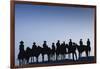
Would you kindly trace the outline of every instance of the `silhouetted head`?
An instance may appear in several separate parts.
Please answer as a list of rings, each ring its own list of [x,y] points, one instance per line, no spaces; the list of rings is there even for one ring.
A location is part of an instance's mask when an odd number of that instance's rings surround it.
[[[73,41],[73,45],[76,45],[75,41],[74,43]]]
[[[40,47],[39,44],[38,47]]]
[[[25,42],[21,41],[20,40],[20,44],[23,44]]]
[[[44,41],[45,45],[47,41]]]
[[[37,43],[33,42],[34,45]]]
[[[82,39],[79,40],[82,41]]]
[[[72,41],[72,39],[68,39],[70,40],[71,43]]]
[[[56,41],[59,43],[60,41],[61,40]]]
[[[29,46],[28,48],[27,46],[26,50],[30,50]]]
[[[38,48],[42,48],[39,46],[38,44]]]
[[[91,41],[89,39],[88,37],[88,41]]]
[[[51,44],[54,45],[54,43]]]

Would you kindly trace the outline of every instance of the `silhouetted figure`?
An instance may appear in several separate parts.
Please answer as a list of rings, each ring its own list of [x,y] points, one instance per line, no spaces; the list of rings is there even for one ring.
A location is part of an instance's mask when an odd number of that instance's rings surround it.
[[[66,50],[66,45],[64,40],[60,47],[61,59],[62,60],[66,59],[65,58]]]
[[[85,52],[86,56],[87,57],[88,57],[88,53],[89,54],[91,50],[90,46],[90,42],[88,38],[87,43],[87,45],[84,45],[82,40],[81,38],[79,43],[81,44],[78,46],[79,58],[83,57],[82,56],[82,53]]]
[[[51,52],[52,51],[50,47],[48,47],[47,50],[48,62],[50,62],[50,58]]]
[[[72,52],[72,57],[74,61],[76,57],[76,61],[77,59],[76,51],[77,49],[77,44],[73,42],[72,41],[70,38],[69,44],[70,45],[66,46],[67,48],[67,52],[69,60],[71,58],[70,55]],[[75,56],[75,57],[74,58],[74,56]]]
[[[60,40],[58,40],[56,44],[56,60],[58,60],[60,52]]]
[[[83,47],[83,42],[81,38],[79,43],[81,47],[82,45]]]
[[[83,50],[84,51],[84,49],[82,48],[85,48],[81,46],[83,46],[83,42],[81,38],[79,42],[79,43],[81,47],[80,46],[79,49],[79,59],[82,55]]]
[[[69,46],[72,46],[72,39],[70,39],[69,44]]]
[[[51,55],[51,60],[55,60],[55,51],[56,53],[55,43],[52,43]]]
[[[29,64],[29,60],[31,56],[31,52],[32,52],[31,48],[27,47],[26,50],[26,54],[25,52],[26,58],[25,56],[27,64]]]
[[[42,53],[42,60],[44,63],[44,56],[46,52],[46,49],[44,49],[48,47],[46,47],[47,45],[46,44],[46,40],[45,42],[44,40],[43,46],[42,50],[43,48]]]
[[[91,48],[90,45],[90,41],[88,37],[87,42],[87,49],[86,54],[87,56],[90,55]]]
[[[69,39],[69,46],[68,46],[68,52],[69,54],[68,54],[68,57],[70,59],[71,57],[70,57],[70,51],[72,50],[70,49],[72,45],[72,39]],[[70,50],[69,50],[70,49]]]
[[[67,44],[65,44],[66,50],[66,54],[68,54],[68,49],[69,45]]]
[[[32,49],[32,54],[33,58],[32,58],[31,62],[34,62],[34,57],[36,57],[37,47],[35,42],[33,42]]]
[[[48,58],[48,61],[50,61],[50,48],[48,46],[46,41],[44,41],[43,46],[42,59],[44,63],[44,55],[46,54]]]
[[[19,65],[21,65],[25,64],[25,55],[24,46],[24,42],[22,41],[20,41],[19,50],[18,58],[19,62]]]
[[[73,61],[78,60],[77,58],[77,54],[78,54],[78,58],[81,59],[83,51],[84,52],[85,52],[87,58],[90,54],[91,48],[91,44],[89,39],[87,39],[86,44],[87,45],[84,45],[82,39],[80,39],[79,44],[79,45],[76,43],[71,40],[73,39],[69,39],[69,43],[67,45],[64,40],[63,43],[62,42],[61,44],[59,39],[56,44],[53,42],[51,48],[49,46],[48,48],[47,41],[44,41],[42,47],[38,45],[38,47],[36,43],[37,42],[33,42],[32,48],[28,47],[27,47],[25,51],[24,49],[24,42],[22,41],[20,41],[19,50],[18,57],[19,65],[21,65],[25,64],[26,61],[26,64],[33,63],[34,63],[34,56],[36,59],[37,64],[39,61],[39,60],[38,58],[41,53],[42,57],[42,61],[44,62],[45,59],[44,58],[45,54],[46,56],[47,54],[48,62],[52,61],[56,61],[60,59],[59,58],[60,56],[61,60],[65,60],[67,58],[65,57],[67,53],[68,55],[68,59],[71,59],[72,56]],[[70,53],[72,55],[70,58]],[[31,62],[28,61],[31,59]],[[78,53],[75,52],[78,51]]]
[[[76,59],[77,61],[77,53],[76,52],[77,48],[77,44],[73,42],[73,44],[72,48],[73,46],[72,50],[72,52],[73,50],[72,55],[74,61],[76,57]],[[74,56],[75,56],[75,57],[74,57]]]
[[[38,62],[38,58],[42,50],[42,49],[39,45],[36,50],[38,51],[34,53],[36,53],[36,62]]]
[[[88,38],[87,42],[87,46],[90,46],[90,40]]]

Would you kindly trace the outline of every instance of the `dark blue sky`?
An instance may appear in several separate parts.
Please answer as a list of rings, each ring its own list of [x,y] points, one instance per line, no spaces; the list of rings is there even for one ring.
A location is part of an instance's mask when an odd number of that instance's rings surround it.
[[[92,49],[94,48],[94,37],[93,39],[94,33],[93,35],[94,31],[94,9],[92,8],[84,8],[68,7],[52,6],[35,5],[27,4],[16,4],[15,7],[15,49],[16,47],[15,52],[16,52],[15,56],[17,55],[19,51],[18,52],[19,47],[19,43],[22,39],[25,43],[25,49],[27,46],[32,47],[32,44],[34,41],[38,43],[36,44],[41,46],[44,40],[46,40],[49,47],[50,46],[52,42],[57,42],[57,40],[66,41],[68,44],[70,37],[74,42],[79,43],[79,40],[82,38],[84,42],[85,45],[86,43],[87,38],[89,38],[91,42]],[[92,56],[93,55],[94,50],[92,50]]]

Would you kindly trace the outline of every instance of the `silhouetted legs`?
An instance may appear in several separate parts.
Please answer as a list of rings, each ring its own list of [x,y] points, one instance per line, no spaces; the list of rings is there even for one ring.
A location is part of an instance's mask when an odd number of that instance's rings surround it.
[[[62,55],[61,54],[57,54],[56,57],[56,61],[57,61],[61,58],[62,60]]]
[[[32,64],[33,61],[33,57],[30,57],[31,61]]]
[[[61,60],[64,60],[65,58],[65,54],[61,54]]]
[[[77,53],[75,51],[75,57],[77,61]]]
[[[73,61],[77,60],[77,56],[76,52],[74,53],[72,53]]]
[[[48,53],[47,57],[48,55],[48,62],[50,62],[50,55]]]
[[[65,60],[65,53],[63,56],[63,60]]]
[[[25,64],[25,59],[22,59],[22,65]]]
[[[32,57],[32,62],[34,62],[34,57]]]
[[[58,59],[58,54],[56,54],[56,62]]]
[[[72,58],[70,56],[70,52],[68,55],[68,59]]]
[[[29,59],[26,59],[26,64],[30,63],[29,62]]]
[[[74,57],[74,53],[72,53],[73,62],[75,60]]]
[[[42,54],[42,62],[44,62],[44,54]]]
[[[88,57],[88,51],[86,51],[86,57]]]
[[[23,61],[19,59],[19,66],[21,66],[22,62]]]
[[[55,61],[56,60],[55,57],[55,53],[50,55],[50,59],[51,61]]]
[[[36,61],[38,64],[38,57],[36,57]]]
[[[80,58],[82,53],[79,52],[79,58]]]

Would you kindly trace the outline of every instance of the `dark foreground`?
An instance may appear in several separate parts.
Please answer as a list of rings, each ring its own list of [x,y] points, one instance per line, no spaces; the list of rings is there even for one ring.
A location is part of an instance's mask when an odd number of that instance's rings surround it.
[[[29,67],[38,67],[47,66],[51,66],[64,65],[70,65],[79,64],[83,64],[96,63],[96,58],[94,56],[91,56],[87,57],[82,57],[77,60],[74,61],[70,59],[69,61],[69,59],[56,61],[52,61],[48,62],[49,61],[41,62],[35,63],[37,62],[27,64],[27,65],[20,66],[16,66],[17,68],[22,67],[20,68]]]

